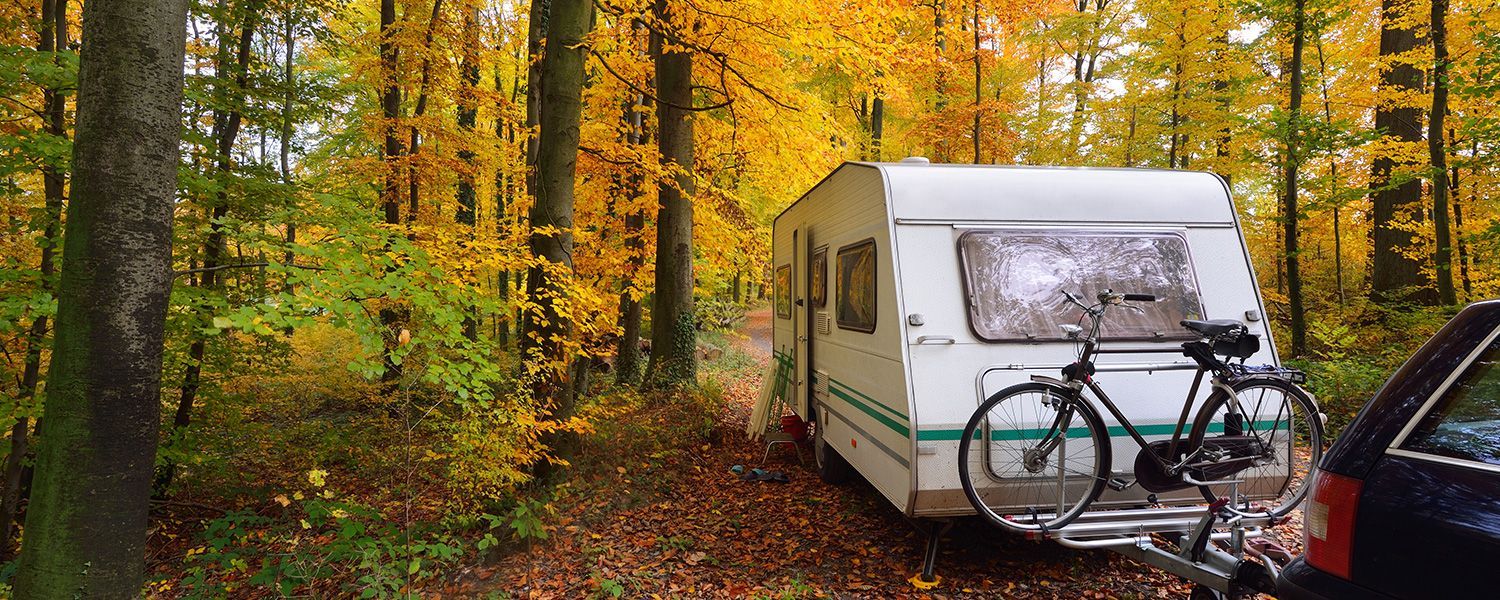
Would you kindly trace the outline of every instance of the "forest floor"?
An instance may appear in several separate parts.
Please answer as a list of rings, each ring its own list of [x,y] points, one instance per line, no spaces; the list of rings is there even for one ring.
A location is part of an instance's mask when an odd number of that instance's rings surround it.
[[[554,503],[557,524],[550,537],[528,549],[516,548],[490,563],[468,567],[428,592],[436,596],[510,598],[715,598],[719,597],[786,598],[1185,598],[1191,587],[1184,581],[1103,550],[1075,551],[1054,544],[1030,542],[972,521],[960,524],[943,544],[937,568],[941,581],[934,589],[921,590],[908,581],[921,569],[924,537],[868,483],[858,479],[841,487],[822,483],[813,469],[810,447],[802,449],[807,465],[801,467],[789,451],[775,450],[764,468],[785,471],[790,483],[745,482],[729,471],[732,465],[759,466],[764,447],[743,434],[770,350],[769,313],[751,313],[740,334],[728,337],[732,349],[705,376],[724,385],[715,428],[705,439],[675,429],[672,405],[646,406],[601,425],[590,441],[568,492]],[[605,464],[591,469],[582,465],[590,459]]]

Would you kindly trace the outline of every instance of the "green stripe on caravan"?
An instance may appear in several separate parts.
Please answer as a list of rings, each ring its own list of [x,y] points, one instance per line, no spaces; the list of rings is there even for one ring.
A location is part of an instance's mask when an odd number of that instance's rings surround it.
[[[1001,441],[1031,439],[1039,439],[1047,430],[1038,429],[1000,430],[991,432],[991,441]],[[962,438],[962,429],[930,429],[928,430],[918,430],[917,437],[918,441],[955,441]],[[1176,423],[1139,426],[1135,428],[1143,436],[1171,436],[1176,430]],[[1126,437],[1130,433],[1122,426],[1107,427],[1110,437]],[[1080,438],[1087,436],[1087,430],[1069,431],[1068,438]],[[1264,430],[1273,427],[1274,421],[1261,421],[1253,425]],[[1221,433],[1224,425],[1216,423],[1209,426],[1209,433]]]
[[[829,392],[873,418],[905,438],[910,435],[909,427],[872,408],[862,401],[848,394],[841,389],[831,387]]]
[[[858,396],[876,407],[881,409],[904,422],[909,422],[909,417],[891,408],[850,386],[830,377],[829,380],[831,385],[841,388],[847,392]]]

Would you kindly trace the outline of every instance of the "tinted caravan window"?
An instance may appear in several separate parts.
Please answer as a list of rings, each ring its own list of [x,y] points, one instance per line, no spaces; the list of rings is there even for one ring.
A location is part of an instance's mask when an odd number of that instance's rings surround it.
[[[876,260],[874,239],[839,248],[836,259],[836,320],[840,328],[864,332],[874,332],[876,325],[876,283],[875,272]]]

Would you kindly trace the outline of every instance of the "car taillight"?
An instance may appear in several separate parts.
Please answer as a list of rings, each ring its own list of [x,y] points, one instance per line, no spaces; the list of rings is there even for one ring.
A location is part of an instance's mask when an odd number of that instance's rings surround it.
[[[1320,470],[1316,474],[1311,498],[1305,514],[1305,534],[1306,561],[1318,569],[1349,580],[1355,518],[1362,486],[1360,480]]]

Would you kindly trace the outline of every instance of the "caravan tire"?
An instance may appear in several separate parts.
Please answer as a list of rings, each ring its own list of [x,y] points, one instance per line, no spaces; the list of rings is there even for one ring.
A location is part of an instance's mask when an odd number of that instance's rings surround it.
[[[822,481],[831,484],[842,484],[849,479],[852,469],[851,465],[828,443],[825,436],[827,416],[826,411],[820,407],[815,411],[814,444],[814,452],[818,473]]]

